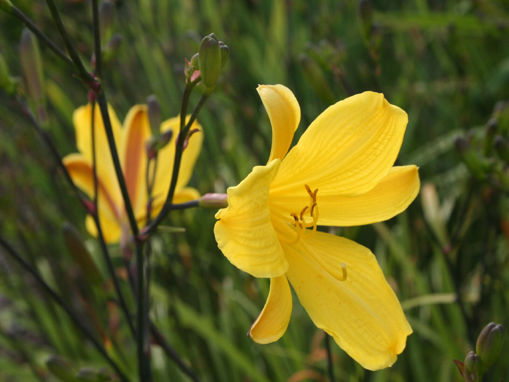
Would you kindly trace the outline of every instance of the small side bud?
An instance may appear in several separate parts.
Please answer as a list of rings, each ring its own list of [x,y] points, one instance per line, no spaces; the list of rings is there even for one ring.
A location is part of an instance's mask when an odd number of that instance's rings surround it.
[[[151,95],[146,99],[147,105],[147,112],[151,130],[153,136],[158,136],[160,133],[161,116],[161,112],[160,105],[155,95]]]
[[[482,361],[484,370],[494,364],[500,353],[502,348],[504,337],[504,329],[502,325],[491,322],[485,326],[478,337],[476,344],[476,351]]]
[[[475,382],[480,381],[481,373],[481,359],[474,351],[470,351],[466,356],[464,362],[464,374],[463,374],[465,382]]]
[[[202,82],[206,89],[210,90],[215,86],[221,70],[222,64],[222,55],[218,40],[215,35],[212,33],[203,38],[200,45],[199,54],[199,63]]]
[[[33,107],[38,117],[44,122],[46,119],[46,114],[44,104],[44,84],[42,62],[39,47],[36,39],[30,31],[24,27],[19,45],[20,59],[23,70],[25,82],[27,87],[27,92],[30,98]]]
[[[172,130],[168,130],[163,133],[157,136],[153,136],[147,141],[146,146],[147,155],[149,159],[153,159],[157,156],[157,152],[163,148],[171,141],[173,134]]]
[[[106,41],[110,37],[114,19],[114,4],[109,0],[104,0],[100,6],[99,11],[99,19],[101,35],[101,40]]]
[[[226,208],[228,205],[227,198],[227,194],[217,193],[207,193],[200,198],[199,204],[201,207],[210,208]]]

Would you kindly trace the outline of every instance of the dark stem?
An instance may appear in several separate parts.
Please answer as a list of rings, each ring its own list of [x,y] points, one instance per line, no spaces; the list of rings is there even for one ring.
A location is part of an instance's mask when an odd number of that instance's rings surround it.
[[[327,361],[329,378],[330,382],[334,382],[335,380],[334,373],[334,369],[332,356],[330,342],[330,337],[326,332],[325,334],[325,342],[327,357]]]
[[[71,41],[66,31],[57,8],[53,0],[46,0],[46,2],[58,29],[63,40],[67,50],[74,65],[77,70],[80,77],[85,83],[90,84],[94,82],[93,78],[84,66],[81,60],[77,51]]]
[[[42,288],[53,300],[58,305],[59,305],[73,322],[93,344],[96,349],[104,358],[116,372],[119,377],[122,381],[128,382],[129,380],[112,358],[108,354],[104,348],[89,330],[80,320],[57,293],[47,284],[38,272],[17,253],[11,245],[0,236],[0,244],[13,259],[26,271],[32,275]]]
[[[73,66],[72,60],[51,40],[19,9],[13,5],[12,8],[12,14],[25,24],[39,39],[43,43],[58,56],[69,65]]]
[[[182,156],[184,149],[184,144],[189,130],[196,119],[198,114],[208,97],[208,94],[203,94],[186,125],[185,122],[188,100],[195,83],[194,82],[186,85],[186,90],[183,97],[183,101],[180,116],[180,129],[177,140],[171,181],[169,190],[163,207],[152,223],[145,227],[143,231],[144,236],[148,236],[155,231],[158,226],[172,208],[172,202],[174,195],[178,178]]]
[[[136,333],[131,318],[127,304],[122,293],[118,279],[105,241],[99,217],[98,182],[96,160],[96,147],[95,134],[96,130],[95,121],[95,101],[92,102],[91,129],[92,161],[94,188],[94,198],[93,196],[94,212],[93,216],[97,231],[102,254],[106,263],[109,274],[113,282],[119,304],[129,328],[133,338],[136,338]]]
[[[95,72],[98,77],[101,78],[102,72],[101,73],[102,67],[102,54],[101,49],[100,30],[99,13],[98,0],[92,0],[93,18],[94,42],[95,67]]]

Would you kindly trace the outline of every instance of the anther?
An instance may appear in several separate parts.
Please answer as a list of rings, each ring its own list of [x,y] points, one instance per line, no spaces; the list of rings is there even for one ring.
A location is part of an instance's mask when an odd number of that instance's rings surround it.
[[[342,274],[340,278],[339,277],[339,281],[346,281],[347,277],[347,270],[345,262],[340,264],[341,268],[341,272]]]

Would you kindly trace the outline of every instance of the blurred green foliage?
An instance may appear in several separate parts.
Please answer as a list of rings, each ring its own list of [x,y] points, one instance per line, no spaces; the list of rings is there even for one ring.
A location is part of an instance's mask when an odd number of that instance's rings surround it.
[[[509,3],[505,0],[449,0],[371,1],[371,9],[360,8],[357,1],[254,0],[234,1],[208,0],[114,0],[110,28],[103,33],[106,62],[103,79],[110,102],[122,119],[132,104],[143,103],[151,93],[160,101],[163,119],[178,114],[184,83],[184,63],[198,50],[201,37],[213,32],[230,47],[230,60],[199,119],[205,130],[204,146],[191,183],[202,192],[223,192],[243,178],[255,164],[265,163],[270,149],[271,127],[255,90],[258,83],[283,83],[294,91],[302,109],[300,132],[329,104],[364,89],[382,91],[390,102],[404,108],[410,117],[398,164],[419,164],[423,187],[420,196],[405,213],[387,222],[368,227],[341,229],[341,233],[373,249],[400,299],[415,332],[393,368],[377,372],[364,371],[334,345],[333,353],[338,381],[461,381],[452,359],[462,359],[474,347],[475,336],[489,320],[508,325],[509,239],[508,158],[502,153],[509,136]],[[298,303],[287,332],[278,343],[257,346],[245,334],[261,309],[268,291],[268,281],[255,279],[233,268],[217,249],[212,232],[213,210],[173,211],[167,224],[186,227],[185,233],[161,233],[153,239],[151,316],[171,343],[203,381],[327,381],[324,335],[316,329]],[[112,299],[114,294],[96,243],[84,230],[84,213],[35,131],[5,92],[0,92],[0,230],[67,300],[89,326],[107,342],[112,355],[128,373],[135,373],[135,347]],[[0,381],[56,381],[58,365],[72,365],[72,374],[101,379],[105,364],[57,307],[0,250]],[[87,102],[87,91],[53,52],[40,45],[44,77],[46,120],[43,126],[51,133],[62,155],[75,151],[72,110]],[[59,0],[59,5],[67,28],[86,62],[90,62],[93,44],[90,2],[79,0]],[[18,47],[23,25],[3,12],[0,16],[0,52],[11,75],[21,77],[22,69]],[[62,227],[66,221],[78,228],[101,276],[88,278],[66,246]],[[63,45],[43,1],[19,0],[14,3],[31,17],[59,46]],[[155,344],[151,358],[157,382],[186,380]],[[500,359],[485,378],[509,378],[509,364]],[[21,92],[27,93],[26,83],[20,80]],[[120,268],[121,258],[113,259]]]

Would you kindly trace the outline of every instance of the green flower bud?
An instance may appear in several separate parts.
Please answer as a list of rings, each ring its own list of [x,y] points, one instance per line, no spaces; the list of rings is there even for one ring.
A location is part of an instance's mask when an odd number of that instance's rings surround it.
[[[160,105],[155,95],[150,95],[147,99],[147,112],[151,130],[153,136],[158,136],[160,133],[161,116],[161,112]]]
[[[486,369],[490,367],[495,361],[498,357],[501,351],[503,343],[504,331],[503,326],[499,324],[498,325],[492,322],[485,326],[478,337],[476,345],[476,351],[483,363],[483,368]]]
[[[0,9],[4,11],[9,12],[12,10],[13,6],[13,4],[8,0],[0,0]]]
[[[27,92],[33,107],[39,118],[43,121],[47,120],[44,105],[44,81],[41,56],[37,40],[32,33],[26,28],[24,28],[22,34],[19,47],[21,64],[23,69],[24,77],[27,88]]]
[[[465,382],[475,382],[480,381],[481,373],[481,360],[477,354],[473,351],[470,351],[466,356],[464,362],[464,378]]]
[[[199,63],[202,82],[206,89],[210,90],[215,86],[221,70],[222,64],[222,55],[218,40],[215,35],[212,33],[203,38],[200,45],[199,54]]]
[[[200,53],[197,53],[193,55],[190,61],[190,68],[194,70],[198,70],[200,69],[199,54]]]
[[[73,367],[69,362],[62,358],[53,354],[46,362],[46,366],[49,371],[53,376],[57,377],[59,381],[68,382],[73,382],[76,380],[75,376],[76,372]]]
[[[101,5],[99,9],[99,15],[101,36],[101,40],[106,41],[111,35],[111,31],[113,23],[114,17],[114,4],[109,0],[104,0]]]

